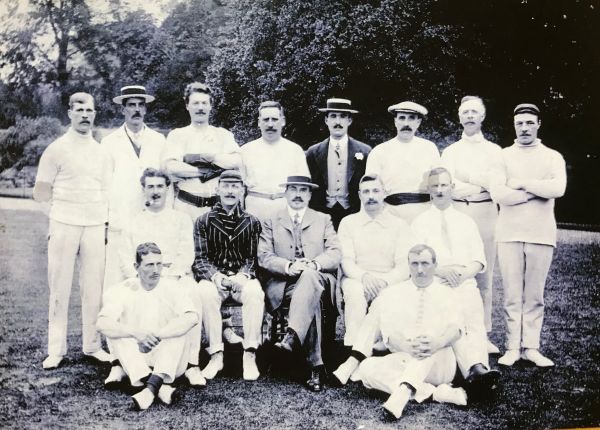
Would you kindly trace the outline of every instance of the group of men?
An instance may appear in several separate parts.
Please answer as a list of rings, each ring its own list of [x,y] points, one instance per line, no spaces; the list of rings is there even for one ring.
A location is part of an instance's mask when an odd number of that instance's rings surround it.
[[[504,289],[504,312],[507,331],[506,352],[497,362],[509,367],[522,357],[544,367],[554,364],[539,352],[544,306],[543,291],[557,237],[552,204],[566,189],[565,162],[559,153],[543,145],[537,137],[541,111],[533,104],[519,104],[514,110],[515,144],[503,150],[483,137],[484,103],[479,97],[466,96],[457,111],[464,130],[461,139],[440,153],[434,143],[415,135],[428,109],[408,100],[389,107],[398,135],[372,149],[347,134],[356,111],[348,99],[331,98],[322,110],[330,137],[306,150],[282,136],[285,119],[283,107],[276,101],[261,102],[257,113],[261,137],[238,147],[232,133],[208,122],[214,98],[208,85],[193,82],[184,89],[184,100],[192,123],[171,131],[166,138],[143,123],[148,104],[155,99],[140,85],[124,87],[114,101],[123,106],[124,124],[97,144],[91,135],[95,112],[92,95],[77,92],[69,99],[70,130],[44,150],[33,194],[37,201],[51,201],[48,252],[50,298],[47,369],[58,367],[66,353],[67,309],[75,261],[79,258],[84,354],[112,364],[107,386],[129,378],[131,385],[142,388],[133,398],[138,408],[147,409],[157,398],[170,405],[174,379],[184,374],[192,386],[203,386],[223,369],[224,340],[243,342],[243,379],[256,380],[260,375],[256,362],[265,308],[271,314],[287,312],[287,332],[274,346],[282,353],[303,353],[311,371],[306,386],[313,391],[322,391],[325,373],[321,347],[323,302],[335,308],[337,289],[343,292],[346,360],[333,374],[335,383],[344,384],[351,379],[390,393],[384,409],[398,419],[409,399],[421,401],[431,396],[438,401],[466,404],[467,392],[451,385],[457,366],[473,394],[494,389],[500,373],[490,367],[488,354],[500,352],[487,337],[492,329],[492,277],[497,251]],[[242,304],[243,339],[238,339],[221,309],[224,300]],[[203,326],[208,342],[209,364],[199,369],[200,338]],[[106,336],[110,354],[101,349],[100,332]],[[388,351],[388,355],[372,357],[374,349]]]

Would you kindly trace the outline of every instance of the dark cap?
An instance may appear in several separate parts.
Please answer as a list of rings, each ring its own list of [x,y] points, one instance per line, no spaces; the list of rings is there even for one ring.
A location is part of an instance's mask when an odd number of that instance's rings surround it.
[[[514,110],[514,115],[527,113],[532,114],[538,116],[540,115],[540,111],[538,107],[534,104],[527,103],[523,103],[516,106]]]
[[[219,182],[239,182],[243,183],[243,181],[241,173],[237,170],[225,170],[220,174],[219,178]]]

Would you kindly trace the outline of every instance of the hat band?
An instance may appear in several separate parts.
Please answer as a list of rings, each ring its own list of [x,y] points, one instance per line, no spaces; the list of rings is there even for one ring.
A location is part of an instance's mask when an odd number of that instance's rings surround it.
[[[514,115],[521,114],[525,114],[527,113],[539,116],[539,111],[536,110],[536,109],[528,107],[524,107],[516,110],[515,109]]]
[[[327,109],[342,109],[347,110],[352,109],[350,104],[337,102],[328,102],[327,105]]]
[[[142,95],[140,94],[146,95],[146,92],[144,88],[138,87],[135,87],[131,88],[126,88],[121,91],[121,95],[123,96],[128,95]]]

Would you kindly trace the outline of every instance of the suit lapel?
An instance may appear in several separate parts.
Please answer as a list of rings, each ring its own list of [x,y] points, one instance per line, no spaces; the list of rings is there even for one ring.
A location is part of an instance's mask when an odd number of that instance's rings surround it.
[[[355,168],[355,164],[357,161],[355,158],[355,154],[360,151],[354,140],[350,136],[348,139],[347,163],[347,182],[350,183],[354,174]]]
[[[322,180],[324,185],[324,189],[327,190],[328,186],[328,158],[329,142],[329,138],[328,138],[321,142],[317,148],[317,154],[316,158],[319,168],[319,169],[322,174]],[[312,178],[316,180],[318,178]]]
[[[281,211],[280,211],[278,216],[279,222],[281,225],[291,233],[293,232],[293,228],[291,220],[288,213],[286,209],[285,209]]]
[[[250,223],[251,219],[249,215],[245,213],[243,217],[235,228],[233,232],[231,240],[235,239],[236,238],[247,228]]]
[[[302,220],[302,230],[306,229],[315,221],[316,217],[315,211],[311,209],[307,209]]]
[[[213,213],[211,213],[208,220],[210,225],[220,231],[225,237],[229,237],[224,228],[222,221]]]

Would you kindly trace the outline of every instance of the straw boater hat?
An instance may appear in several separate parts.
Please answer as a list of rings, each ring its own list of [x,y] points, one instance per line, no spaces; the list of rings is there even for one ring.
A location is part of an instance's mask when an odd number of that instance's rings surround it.
[[[407,101],[402,102],[388,107],[388,112],[394,115],[398,112],[402,112],[419,115],[423,117],[428,114],[428,110],[423,106],[413,102]]]
[[[319,186],[318,185],[311,182],[311,178],[306,176],[288,176],[287,181],[284,183],[280,184],[280,186],[296,185],[300,185],[307,186],[314,189],[319,188]]]
[[[135,97],[144,99],[147,104],[155,100],[154,96],[147,94],[145,87],[140,85],[131,85],[129,86],[125,86],[121,88],[121,95],[117,96],[113,98],[113,102],[121,104],[124,99]]]
[[[317,109],[321,112],[345,112],[354,114],[359,112],[351,108],[351,101],[347,99],[337,98],[331,98],[327,100],[327,107]]]

